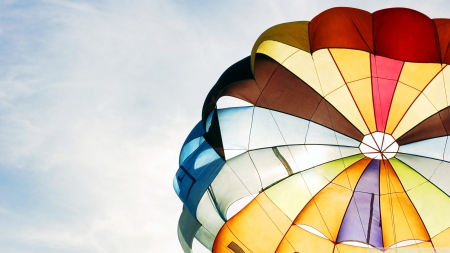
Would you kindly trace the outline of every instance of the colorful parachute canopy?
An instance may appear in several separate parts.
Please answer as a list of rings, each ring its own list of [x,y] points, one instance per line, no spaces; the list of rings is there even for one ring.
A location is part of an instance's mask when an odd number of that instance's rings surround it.
[[[180,167],[174,179],[174,189],[185,205],[179,221],[179,238],[185,252],[191,252],[194,237],[213,252],[409,252],[450,252],[450,147],[447,143],[450,131],[450,44],[450,19],[431,19],[419,12],[403,8],[384,9],[373,13],[351,8],[333,8],[318,15],[310,22],[293,22],[274,26],[261,35],[254,46],[250,56],[238,62],[225,71],[208,95],[204,104],[202,120],[194,128],[184,144],[180,156]]]

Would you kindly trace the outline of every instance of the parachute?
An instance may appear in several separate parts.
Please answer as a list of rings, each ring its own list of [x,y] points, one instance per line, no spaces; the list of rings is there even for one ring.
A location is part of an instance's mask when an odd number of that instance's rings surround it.
[[[224,72],[207,96],[202,111],[202,120],[195,126],[183,145],[180,155],[179,168],[173,181],[174,189],[184,204],[178,227],[179,240],[184,251],[191,252],[193,240],[197,240],[213,252],[221,253],[266,252],[450,252],[450,146],[448,139],[450,131],[450,52],[450,19],[432,19],[417,11],[404,8],[383,9],[373,13],[353,8],[339,7],[324,11],[310,21],[280,24],[268,29],[257,39],[250,56],[236,63]]]

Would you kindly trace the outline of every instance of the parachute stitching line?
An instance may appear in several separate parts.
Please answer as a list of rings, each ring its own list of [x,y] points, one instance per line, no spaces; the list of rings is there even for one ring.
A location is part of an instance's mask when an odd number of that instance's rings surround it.
[[[263,189],[263,185],[260,173],[259,172],[255,163],[254,162],[252,157],[249,151],[247,152],[252,163],[255,169],[257,174],[258,174],[259,182],[260,180],[261,189]],[[250,145],[250,141],[253,125],[253,121],[255,109],[255,107],[253,107],[251,123],[250,127],[249,136],[248,146],[247,149],[249,150]]]
[[[345,83],[347,90],[350,94],[361,117],[366,126],[370,133],[370,130],[354,98],[343,75],[333,55],[329,49],[328,48],[329,53],[332,58],[334,63],[340,74],[342,79]],[[357,184],[355,186],[355,190],[353,190],[352,196],[346,210],[344,214],[344,218],[350,205],[351,199],[355,200],[354,201],[362,229],[365,237],[367,237],[364,228],[362,220],[356,200],[352,197],[355,195],[356,186]],[[343,159],[342,160],[343,164],[345,173],[350,187],[352,187],[350,179],[348,173],[347,168]],[[338,230],[338,236],[343,222],[343,219]],[[339,146],[339,142],[336,135],[336,132],[334,132],[335,137],[338,144]],[[342,159],[342,150],[339,147],[339,151]],[[329,115],[330,119],[332,125],[334,130],[334,126],[330,115]],[[329,110],[327,105],[327,110],[328,114],[329,114]]]
[[[443,68],[441,68],[430,80],[411,103],[405,112],[397,123],[392,131],[393,134],[396,130],[398,126],[401,122],[405,116],[408,112],[409,110],[416,101],[417,99],[429,85],[443,70]],[[411,127],[412,128],[415,126]]]
[[[434,245],[429,234],[427,229],[426,228],[423,220],[416,208],[414,204],[405,190],[405,195],[408,197],[409,201],[413,207],[416,212],[417,212],[417,215],[421,221],[424,227],[428,237],[430,239],[430,243],[432,244],[434,250]],[[398,180],[402,188],[404,189],[404,187],[402,183],[399,178],[399,180]],[[398,177],[394,169],[392,169],[396,176]],[[389,160],[386,161],[390,164]],[[429,180],[430,184],[433,184],[430,182]],[[403,207],[402,210],[403,212]],[[405,218],[407,221],[406,217]],[[400,201],[399,202],[400,204]],[[401,207],[401,204],[400,205]],[[408,224],[409,226],[409,223]]]
[[[248,248],[240,239],[239,241],[239,239],[234,233],[228,225],[228,223],[223,224],[228,227],[228,229],[233,236],[234,236],[236,240],[240,242],[249,252],[253,252],[249,249]],[[222,246],[223,244],[226,249],[228,247],[226,246],[225,246],[222,242]]]
[[[342,79],[344,81],[344,85],[341,86],[338,89],[343,86],[345,85],[345,86],[347,89],[347,91],[350,95],[352,99],[354,104],[358,111],[360,116],[364,123],[369,133],[370,131],[370,129],[359,107],[355,100],[355,99],[349,87],[348,88],[348,84],[343,75],[330,49],[328,49],[328,51],[330,55],[333,60],[335,66],[339,72]],[[333,92],[330,92],[328,95]],[[356,125],[355,128],[357,128]],[[330,119],[331,121],[331,116]]]

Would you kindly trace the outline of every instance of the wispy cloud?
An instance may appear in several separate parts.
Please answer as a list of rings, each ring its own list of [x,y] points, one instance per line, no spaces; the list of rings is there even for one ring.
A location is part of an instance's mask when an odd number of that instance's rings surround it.
[[[248,55],[255,40],[265,29],[278,23],[296,20],[307,20],[333,5],[336,1],[324,1],[320,4],[296,1],[259,1],[255,3],[236,1],[202,1],[195,3],[180,1],[70,1],[66,0],[30,1],[10,1],[1,2],[0,21],[0,133],[0,228],[0,252],[182,252],[176,237],[176,226],[181,204],[172,189],[171,182],[177,166],[179,148],[192,127],[198,122],[204,97],[223,71],[233,63]],[[404,1],[397,3],[419,9],[432,17],[445,15],[444,1],[436,1],[435,5]],[[358,1],[340,1],[336,4],[355,6],[373,11],[390,5],[389,1],[365,6]]]

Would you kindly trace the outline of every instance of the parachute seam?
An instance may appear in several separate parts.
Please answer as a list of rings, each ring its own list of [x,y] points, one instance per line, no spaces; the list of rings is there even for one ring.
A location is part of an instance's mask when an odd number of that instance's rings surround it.
[[[425,86],[419,93],[416,97],[408,107],[407,109],[395,126],[392,131],[393,134],[396,130],[398,126],[399,126],[403,119],[417,99],[429,85],[437,76],[438,75],[442,72],[444,68],[441,68],[430,80]],[[420,122],[410,128],[411,129],[420,124]],[[393,99],[391,102],[391,106],[393,101]],[[404,67],[404,64],[403,65]],[[397,89],[397,86],[396,87]],[[387,127],[387,124],[386,125]]]

